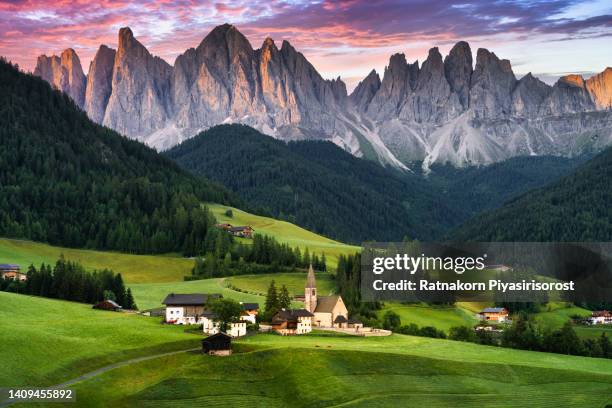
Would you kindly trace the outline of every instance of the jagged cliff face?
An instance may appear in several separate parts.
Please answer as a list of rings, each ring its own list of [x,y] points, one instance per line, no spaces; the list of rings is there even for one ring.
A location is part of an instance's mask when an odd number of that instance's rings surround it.
[[[150,54],[127,27],[120,30],[117,51],[101,45],[85,78],[77,54],[70,48],[59,57],[39,56],[35,73],[69,95],[96,121],[160,149],[166,149],[207,128],[221,123],[238,122],[253,126],[270,135],[285,140],[314,138],[330,140],[356,155],[376,159],[382,163],[402,168],[416,161],[428,166],[434,162],[448,162],[458,165],[491,163],[517,155],[536,154],[573,155],[586,148],[598,149],[612,142],[612,68],[587,80],[575,75],[566,76],[551,87],[529,74],[518,80],[509,62],[484,49],[477,50],[475,66],[467,42],[458,42],[444,59],[437,48],[432,48],[423,64],[407,62],[403,54],[392,55],[382,78],[373,70],[349,96],[341,79],[325,80],[300,52],[285,40],[279,49],[270,37],[256,50],[234,26],[226,24],[216,28],[195,48],[189,49],[178,57],[173,66]]]
[[[38,58],[36,67],[34,74],[41,77],[58,89],[69,95],[79,107],[83,108],[84,104],[86,85],[86,78],[83,72],[79,58],[74,50],[70,48],[63,51],[60,57],[54,56],[48,57],[43,55]]]

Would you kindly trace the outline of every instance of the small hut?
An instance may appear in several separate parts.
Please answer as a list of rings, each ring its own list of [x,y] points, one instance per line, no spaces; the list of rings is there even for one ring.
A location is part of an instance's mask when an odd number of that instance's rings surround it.
[[[231,336],[228,335],[222,332],[218,333],[210,336],[202,340],[202,349],[203,353],[210,355],[224,356],[228,356],[232,354],[231,347]]]
[[[122,307],[114,301],[109,299],[100,302],[94,305],[93,308],[94,309],[113,311],[121,311]]]

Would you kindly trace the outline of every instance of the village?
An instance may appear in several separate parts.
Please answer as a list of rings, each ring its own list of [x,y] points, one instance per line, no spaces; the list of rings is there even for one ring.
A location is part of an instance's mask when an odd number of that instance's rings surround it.
[[[318,292],[315,272],[311,264],[307,272],[304,287],[304,293],[293,296],[291,303],[304,303],[302,308],[283,307],[273,311],[264,319],[260,303],[246,302],[237,302],[227,299],[217,293],[169,293],[161,302],[162,308],[140,312],[144,316],[162,316],[162,324],[175,325],[196,326],[205,337],[202,341],[202,353],[214,355],[231,355],[232,340],[259,333],[272,333],[282,336],[297,336],[306,335],[316,330],[361,337],[378,336],[388,336],[392,334],[391,330],[365,326],[361,321],[351,317],[341,295],[320,296]],[[494,335],[499,335],[513,323],[509,310],[504,307],[486,307],[475,315],[479,323],[472,328],[477,332],[489,332]],[[588,316],[574,319],[574,324],[587,326],[612,325],[612,312],[605,310],[595,310]],[[0,279],[25,282],[29,276],[16,264],[0,264]],[[252,237],[253,229],[247,226],[233,228],[229,223],[217,226],[234,235],[246,238]],[[125,311],[122,306],[112,299],[106,299],[93,305],[94,309],[119,312]],[[238,306],[232,310],[216,310],[215,305],[225,302]]]

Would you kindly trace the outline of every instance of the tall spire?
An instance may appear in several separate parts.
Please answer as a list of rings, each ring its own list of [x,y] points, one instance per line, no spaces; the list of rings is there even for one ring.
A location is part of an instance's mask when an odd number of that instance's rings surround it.
[[[305,287],[305,309],[312,313],[316,310],[317,304],[317,293],[315,276],[313,268],[311,263],[309,269],[307,279]]]
[[[316,281],[313,266],[312,268],[312,264],[310,264],[307,277],[306,288],[316,288]]]

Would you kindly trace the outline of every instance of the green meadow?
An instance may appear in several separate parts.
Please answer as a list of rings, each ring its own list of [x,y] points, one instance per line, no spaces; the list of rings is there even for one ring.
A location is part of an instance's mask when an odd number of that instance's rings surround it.
[[[19,264],[25,271],[31,263],[38,267],[43,263],[54,265],[62,253],[68,260],[77,261],[90,270],[108,268],[121,273],[125,281],[129,283],[158,282],[171,282],[183,279],[184,275],[189,275],[194,264],[193,260],[180,257],[176,255],[135,255],[121,253],[58,247],[31,241],[0,238],[0,263],[8,263]]]
[[[480,346],[475,344],[399,335],[365,338],[312,333],[304,336],[285,337],[269,334],[260,334],[235,341],[236,353],[229,357],[214,357],[188,352],[137,362],[116,368],[73,385],[78,403],[65,405],[90,407],[258,406],[266,407],[285,406],[420,406],[569,407],[591,407],[612,403],[612,360],[607,360]],[[0,375],[0,384],[12,386],[50,386],[118,361],[175,350],[197,347],[202,336],[184,331],[183,327],[162,325],[159,318],[147,318],[133,314],[96,311],[86,305],[0,292],[0,316],[3,326],[0,336],[1,344],[11,344],[11,353],[3,353]]]
[[[263,275],[244,275],[226,278],[227,282],[243,291],[259,294],[265,296],[271,281],[274,280],[278,290],[284,284],[291,295],[304,294],[304,288],[307,276],[306,272],[296,272],[294,273],[262,274]],[[316,278],[318,294],[324,296],[335,293],[335,283],[331,274],[327,273],[316,273]]]
[[[5,386],[24,386],[51,385],[102,366],[131,358],[191,347],[197,347],[200,337],[184,333],[184,327],[162,325],[159,318],[148,318],[132,314],[93,310],[90,305],[16,294],[0,292],[0,343],[6,347],[0,358],[0,385]]]
[[[416,324],[421,327],[426,326],[433,326],[448,333],[449,329],[454,326],[474,326],[478,321],[473,312],[458,306],[440,306],[421,304],[404,304],[387,302],[382,309],[378,313],[381,318],[387,311],[392,311],[400,315],[401,325]]]
[[[256,233],[272,236],[280,242],[286,243],[293,247],[299,247],[303,252],[307,247],[311,254],[314,253],[318,254],[325,253],[329,267],[335,268],[337,264],[338,256],[342,254],[352,254],[361,250],[359,246],[348,245],[322,236],[297,226],[289,222],[277,220],[272,218],[251,214],[236,208],[226,206],[217,204],[206,204],[210,209],[219,223],[229,223],[233,225],[248,225],[253,227]],[[232,211],[232,217],[228,217],[225,212],[230,208]],[[249,244],[250,240],[245,239],[244,242]]]

